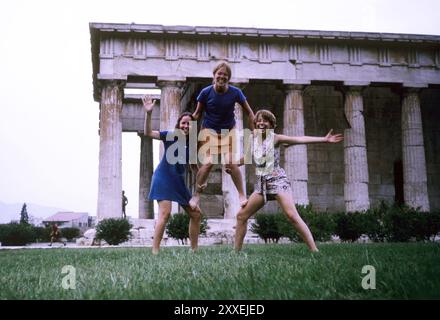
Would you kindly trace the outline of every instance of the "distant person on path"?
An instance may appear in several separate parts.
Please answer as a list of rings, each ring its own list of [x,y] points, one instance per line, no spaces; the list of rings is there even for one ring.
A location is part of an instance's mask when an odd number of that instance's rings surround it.
[[[203,140],[200,145],[200,149],[206,150],[206,154],[202,152],[204,159],[198,171],[196,179],[196,189],[190,202],[190,206],[194,208],[198,206],[200,199],[200,195],[206,187],[209,174],[213,166],[213,162],[212,155],[223,155],[222,164],[227,168],[236,187],[239,195],[239,201],[241,206],[245,206],[247,202],[242,176],[237,164],[234,161],[237,149],[234,145],[235,117],[234,112],[236,103],[240,104],[245,114],[248,115],[250,128],[253,129],[253,122],[254,114],[243,93],[240,89],[229,84],[232,74],[230,66],[224,61],[216,66],[213,72],[213,84],[203,89],[197,97],[197,106],[193,116],[194,120],[198,120],[203,112],[204,116],[200,135]],[[228,133],[221,133],[225,128]]]
[[[125,220],[126,216],[126,207],[128,203],[128,199],[125,195],[125,191],[123,189],[122,194],[122,209],[123,217]]]
[[[185,176],[189,161],[189,141],[188,137],[190,126],[190,122],[194,120],[190,112],[185,112],[180,115],[175,126],[175,129],[170,131],[153,131],[151,128],[151,114],[156,101],[147,95],[142,98],[144,107],[146,113],[144,131],[144,135],[151,137],[153,139],[162,140],[164,147],[164,151],[163,156],[153,175],[149,194],[148,196],[149,200],[157,200],[159,207],[159,217],[155,226],[152,253],[157,254],[160,248],[160,244],[164,233],[166,224],[170,217],[173,201],[179,203],[190,217],[189,230],[189,236],[192,250],[195,251],[198,247],[198,239],[200,231],[201,215],[200,207],[191,208],[188,203],[191,198],[191,193],[185,183]],[[179,148],[170,156],[175,158],[169,159],[168,155],[169,151],[169,147],[180,142],[180,136],[184,141],[183,149],[185,154],[179,154]],[[170,160],[178,159],[176,163],[171,164]],[[190,167],[194,170],[194,165]]]
[[[59,229],[57,224],[55,222],[52,226],[52,229],[50,235],[50,242],[49,246],[52,246],[53,242],[60,242],[64,244],[65,247],[66,245],[66,241],[63,241],[61,238],[61,233]]]
[[[247,229],[247,222],[249,218],[261,208],[263,207],[267,200],[277,200],[281,208],[306,244],[311,251],[318,251],[312,235],[308,227],[299,214],[295,206],[292,194],[291,185],[283,168],[280,167],[280,146],[282,145],[286,148],[292,145],[299,144],[322,143],[337,143],[343,140],[343,136],[340,134],[333,135],[331,129],[325,137],[297,136],[290,136],[273,133],[276,126],[276,117],[269,110],[259,110],[255,116],[255,128],[249,145],[252,153],[252,158],[256,166],[256,180],[254,191],[250,196],[247,205],[239,210],[237,214],[235,241],[235,250],[240,252]],[[240,165],[244,164],[244,156],[240,161]]]

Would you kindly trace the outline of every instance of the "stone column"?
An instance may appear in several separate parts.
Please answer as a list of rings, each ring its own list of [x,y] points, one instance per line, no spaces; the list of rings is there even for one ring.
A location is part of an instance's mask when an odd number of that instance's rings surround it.
[[[159,80],[157,83],[161,90],[160,111],[160,131],[167,130],[173,130],[175,127],[178,118],[181,112],[181,98],[183,82],[182,81],[164,80]]]
[[[157,83],[161,90],[160,107],[160,120],[159,129],[160,131],[169,130],[174,130],[179,116],[181,112],[181,100],[183,81],[177,80],[162,79],[158,79],[158,83]],[[159,156],[160,160],[164,156],[164,152],[163,143],[160,143]],[[172,207],[172,213],[176,213],[179,209],[178,208],[178,204],[173,202]]]
[[[223,170],[222,171],[222,189],[224,209],[224,219],[235,219],[236,215],[239,211],[240,207],[238,192],[234,183],[230,175]],[[236,124],[235,137],[237,157],[235,158],[236,164],[243,154],[243,111],[241,106],[236,103],[235,106],[235,118]],[[240,167],[240,171],[242,176],[244,191],[246,193],[245,165]],[[234,86],[239,87],[244,87],[241,85],[233,84]]]
[[[365,125],[363,113],[363,99],[362,94],[363,86],[350,86],[345,88],[345,97],[344,110],[346,118],[351,128],[344,131],[344,154],[345,176],[344,193],[345,207],[347,212],[362,211],[369,209],[370,205],[368,187],[369,181],[366,142]]]
[[[309,205],[308,188],[307,145],[294,145],[284,149],[285,166],[284,164],[286,173],[292,185],[293,198],[296,204],[305,205]],[[285,94],[283,120],[283,134],[291,136],[305,136],[304,116],[303,95],[304,85],[284,85]]]
[[[407,205],[414,208],[420,207],[423,211],[430,211],[427,187],[427,175],[423,133],[420,105],[419,88],[410,88],[405,91],[402,106],[402,138],[403,168],[404,190],[404,200]]]
[[[154,210],[153,201],[149,201],[147,197],[149,193],[152,180],[153,168],[153,152],[152,139],[140,133],[139,135],[141,140],[140,165],[139,188],[139,219],[154,219]]]
[[[123,83],[114,81],[104,81],[101,94],[100,113],[100,127],[99,131],[100,137],[99,166],[99,175],[98,198],[97,219],[112,218],[118,218],[122,217],[122,127],[121,118],[123,91]]]

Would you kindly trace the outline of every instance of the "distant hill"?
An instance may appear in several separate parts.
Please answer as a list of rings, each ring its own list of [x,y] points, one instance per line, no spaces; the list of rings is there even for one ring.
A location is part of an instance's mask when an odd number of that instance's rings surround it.
[[[16,203],[10,204],[4,203],[0,201],[0,223],[8,223],[12,220],[20,221],[20,214],[23,204],[24,203]],[[73,210],[68,210],[60,208],[50,207],[45,206],[31,203],[27,203],[27,212],[30,218],[32,216],[38,218],[46,218],[49,216],[61,211],[62,212],[71,211]]]

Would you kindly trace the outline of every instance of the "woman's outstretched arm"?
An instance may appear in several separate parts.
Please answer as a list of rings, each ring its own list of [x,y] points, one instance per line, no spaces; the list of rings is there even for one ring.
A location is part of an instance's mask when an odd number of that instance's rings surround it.
[[[343,134],[337,134],[333,135],[332,133],[333,129],[331,129],[326,136],[322,137],[306,136],[290,136],[277,134],[275,137],[275,144],[281,144],[289,146],[291,145],[298,144],[324,143],[337,143],[343,140]]]
[[[160,135],[159,131],[153,130],[151,128],[151,116],[153,108],[157,100],[153,100],[150,95],[146,95],[142,98],[144,109],[146,112],[144,126],[144,135],[147,136],[151,137],[153,139],[160,139]]]

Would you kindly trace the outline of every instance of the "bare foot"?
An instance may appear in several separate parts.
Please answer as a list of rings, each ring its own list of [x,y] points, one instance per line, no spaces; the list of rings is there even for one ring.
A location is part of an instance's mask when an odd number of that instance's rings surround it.
[[[153,248],[152,250],[152,254],[155,255],[157,255],[159,253],[159,249],[157,249]]]

